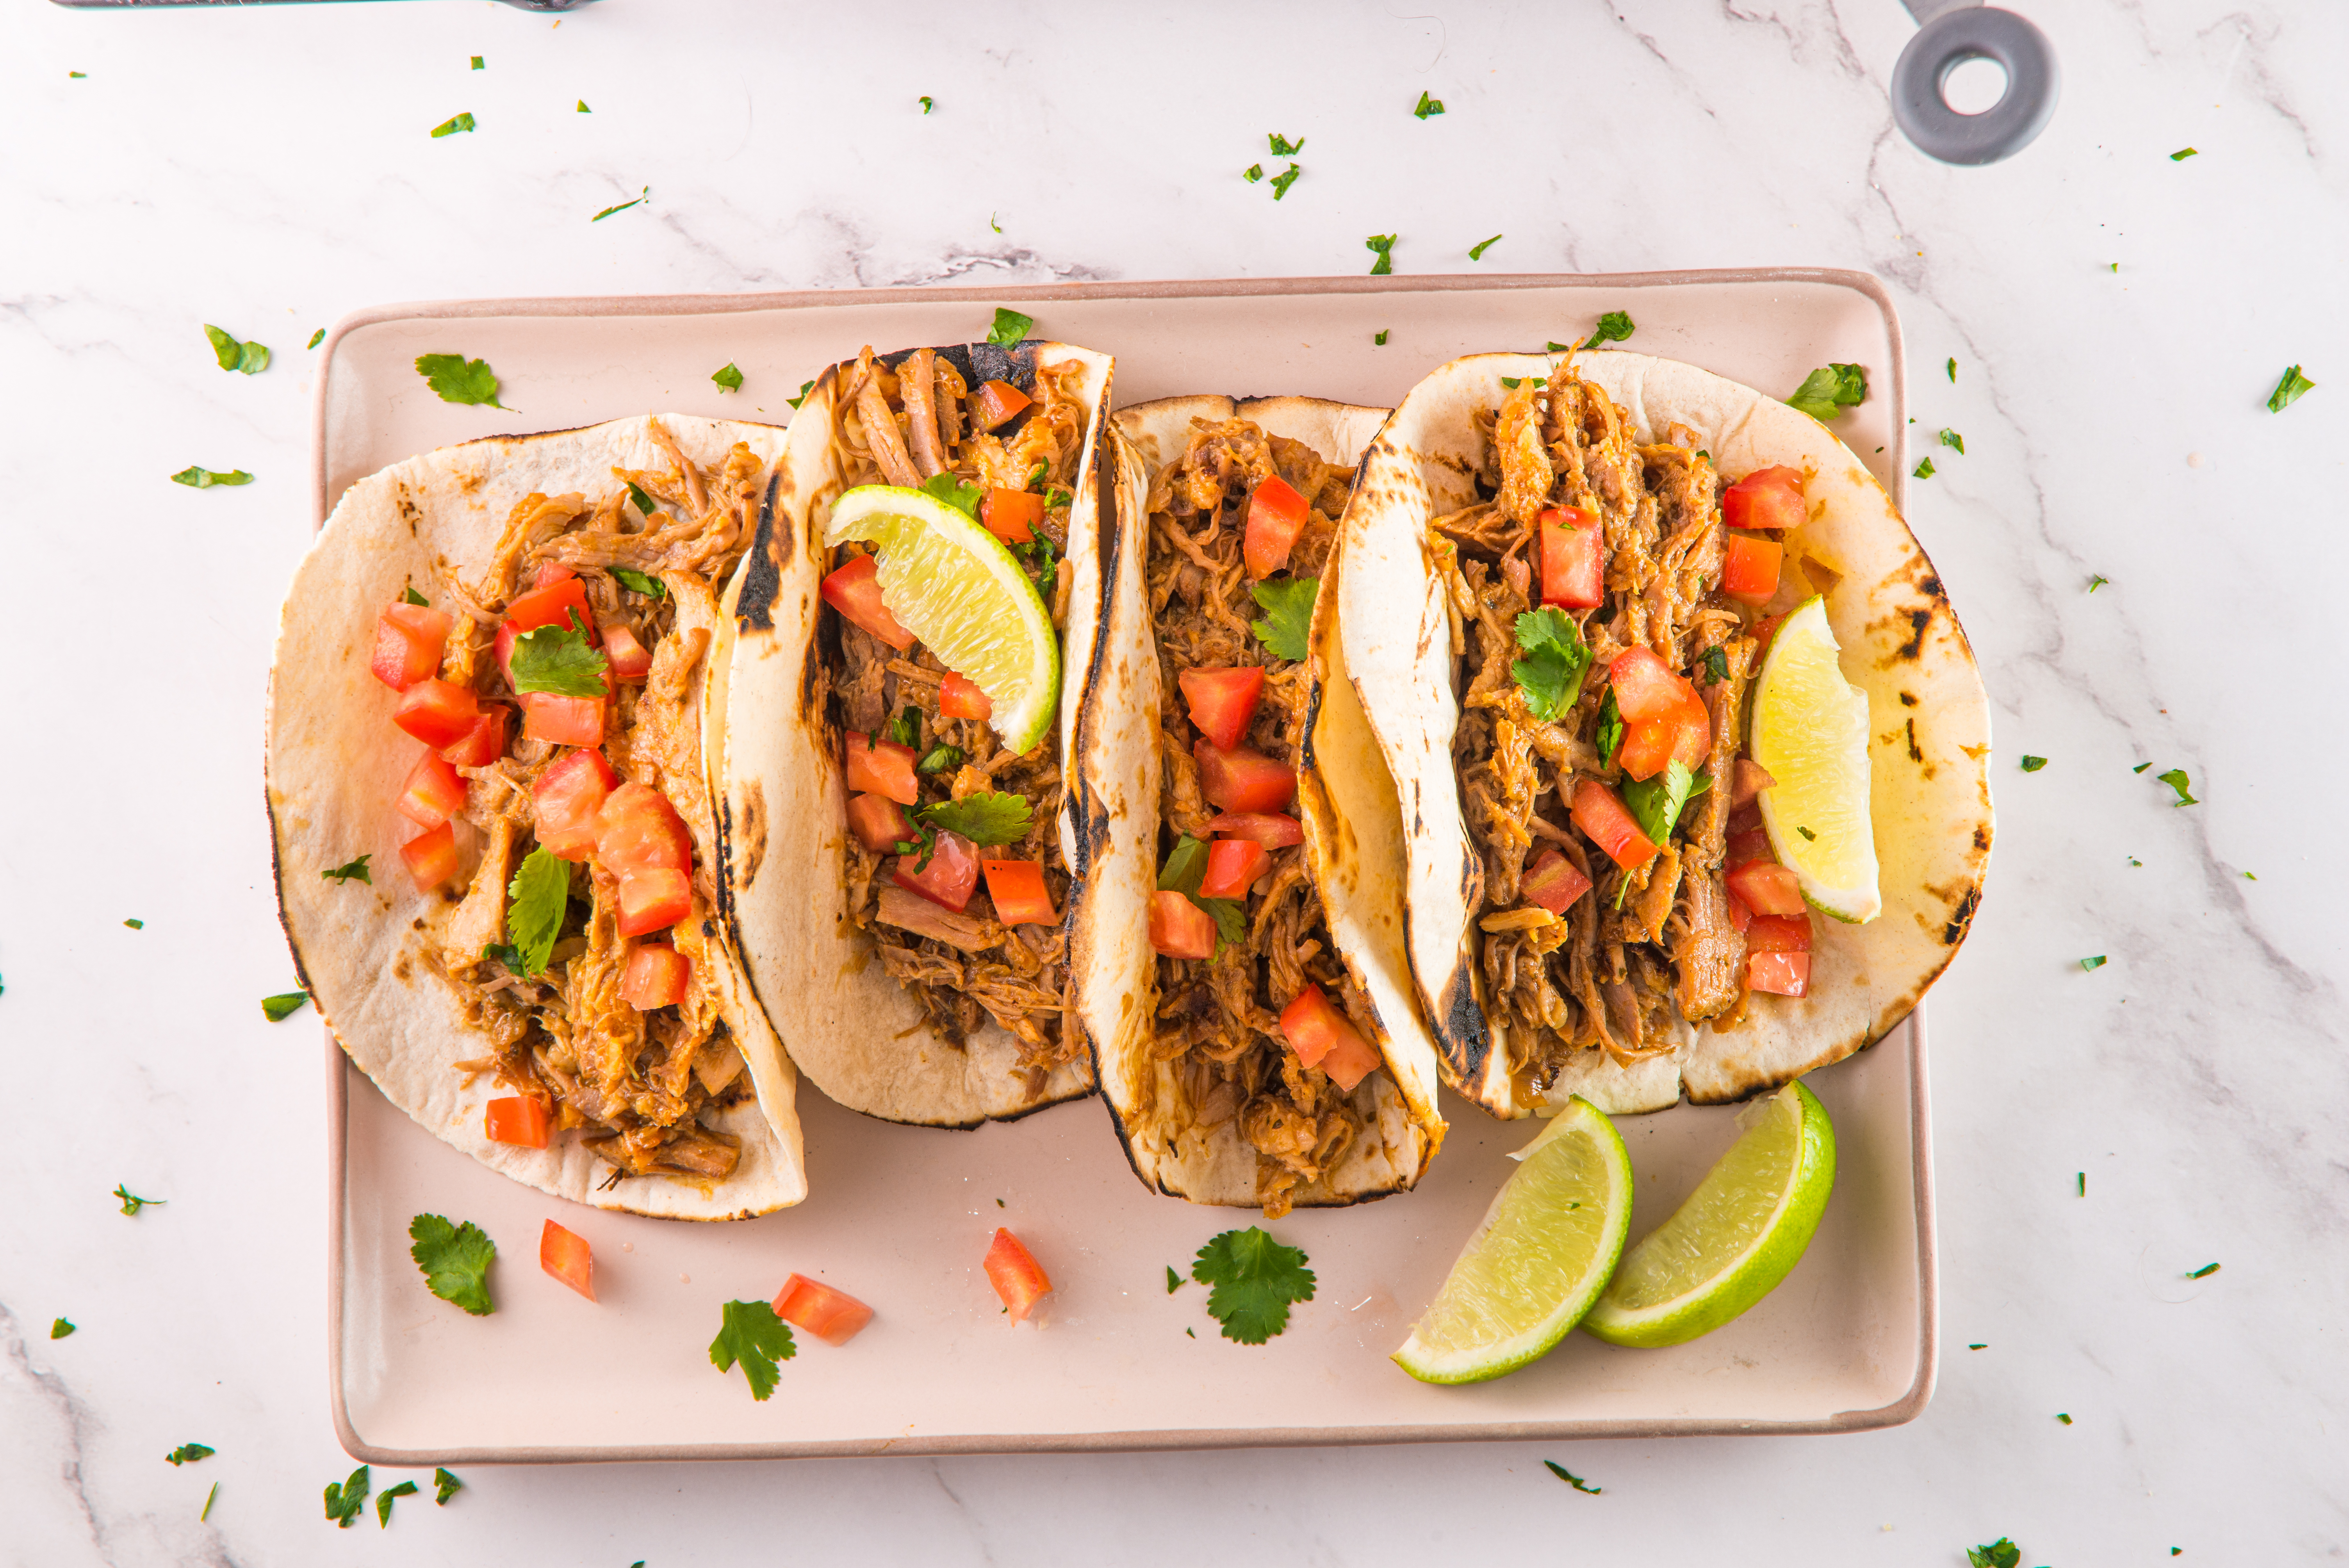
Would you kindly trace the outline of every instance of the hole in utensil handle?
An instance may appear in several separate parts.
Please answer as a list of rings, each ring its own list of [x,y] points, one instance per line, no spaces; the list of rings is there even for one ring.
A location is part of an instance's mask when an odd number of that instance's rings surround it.
[[[1891,96],[1896,122],[1920,150],[1946,162],[1974,166],[1998,161],[2028,146],[2051,119],[2059,91],[2060,73],[2051,44],[2034,25],[2015,13],[1984,5],[1947,10],[1926,23],[1900,55],[1892,77]],[[1992,59],[2006,72],[2007,88],[1997,103],[1981,114],[1961,114],[1948,106],[1943,90],[1949,72],[1971,59]]]

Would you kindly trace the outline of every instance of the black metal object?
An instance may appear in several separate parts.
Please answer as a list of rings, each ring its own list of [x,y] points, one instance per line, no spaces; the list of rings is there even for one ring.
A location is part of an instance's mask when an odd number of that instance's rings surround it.
[[[1979,165],[2002,160],[2026,147],[2051,119],[2060,89],[2060,74],[2054,50],[2044,34],[2022,15],[1972,0],[1903,0],[1921,29],[1902,52],[1893,72],[1890,94],[1896,122],[1920,151],[1954,165]],[[1943,88],[1951,70],[1977,57],[1993,60],[2006,71],[2007,87],[1997,103],[1981,114],[1961,114],[1948,106]]]

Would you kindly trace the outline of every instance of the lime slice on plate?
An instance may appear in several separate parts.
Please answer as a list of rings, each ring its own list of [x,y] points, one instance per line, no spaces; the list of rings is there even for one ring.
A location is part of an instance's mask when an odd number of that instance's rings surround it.
[[[1556,1346],[1584,1315],[1605,1284],[1623,1250],[1632,1200],[1632,1172],[1622,1141],[1605,1116],[1578,1095],[1516,1158],[1520,1161],[1456,1261],[1444,1284],[1393,1359],[1416,1379],[1451,1385],[1495,1378],[1535,1360]]]
[[[1805,900],[1823,912],[1847,923],[1876,919],[1882,907],[1870,818],[1869,718],[1866,696],[1847,684],[1838,666],[1838,647],[1827,621],[1823,597],[1814,596],[1787,616],[1769,646],[1754,689],[1751,736],[1752,756],[1775,782],[1759,797],[1764,823],[1778,861],[1795,872]]]
[[[824,533],[827,546],[852,541],[869,542],[877,549],[877,579],[886,608],[948,667],[978,685],[991,701],[993,727],[1013,751],[1025,753],[1046,738],[1057,711],[1061,649],[1048,609],[1011,552],[973,517],[924,491],[892,486],[862,486],[848,490],[836,500]]]
[[[1744,1118],[1747,1129],[1671,1218],[1626,1253],[1605,1293],[1580,1323],[1585,1331],[1610,1343],[1646,1348],[1682,1343],[1720,1327],[1750,1308],[1780,1283],[1806,1250],[1833,1185],[1836,1160],[1833,1129],[1822,1104],[1797,1081],[1754,1106]]]

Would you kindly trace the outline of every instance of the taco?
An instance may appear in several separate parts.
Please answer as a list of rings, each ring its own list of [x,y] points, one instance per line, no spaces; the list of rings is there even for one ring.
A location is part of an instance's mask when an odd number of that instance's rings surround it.
[[[677,1219],[744,1218],[799,1202],[807,1192],[792,1064],[750,994],[714,912],[717,861],[704,756],[717,717],[704,688],[719,624],[716,594],[756,529],[783,432],[768,427],[668,416],[543,435],[481,440],[409,459],[358,481],[343,495],[295,576],[271,676],[267,781],[281,915],[305,985],[345,1050],[390,1099],[432,1133],[515,1180],[587,1204]]]
[[[1578,1093],[1610,1112],[1744,1098],[1864,1048],[1902,1019],[1954,954],[1975,910],[1992,837],[1987,702],[1965,638],[1932,568],[1881,487],[1850,451],[1813,418],[1702,369],[1640,354],[1479,355],[1450,362],[1418,384],[1372,445],[1344,526],[1343,651],[1410,823],[1409,951],[1452,1082],[1495,1113],[1511,1117]],[[1819,595],[1841,674],[1851,755],[1866,750],[1857,855],[1872,841],[1874,882],[1829,916],[1806,908],[1785,834],[1808,828],[1771,816],[1773,779],[1748,753],[1748,695],[1774,633]]]
[[[1330,678],[1337,650],[1333,546],[1358,456],[1386,411],[1293,397],[1248,401],[1195,396],[1143,404],[1119,413],[1118,535],[1103,642],[1080,707],[1079,835],[1095,841],[1099,940],[1078,950],[1078,998],[1104,1093],[1136,1172],[1153,1189],[1202,1202],[1259,1207],[1275,1218],[1296,1205],[1342,1205],[1412,1187],[1442,1142],[1436,1054],[1413,999],[1399,918],[1404,853],[1391,789],[1350,687]]]
[[[1086,668],[1098,628],[1101,518],[1094,471],[1112,366],[1110,357],[1054,342],[863,353],[813,380],[788,435],[777,498],[726,601],[719,830],[727,916],[753,985],[804,1073],[835,1101],[886,1120],[957,1127],[1016,1117],[1092,1091],[1091,1068],[1069,1013],[1068,948],[1089,917],[1082,854],[1065,839],[1062,767],[1070,726],[1057,671]],[[893,603],[972,666],[1019,675],[1018,689],[966,676],[898,619]]]

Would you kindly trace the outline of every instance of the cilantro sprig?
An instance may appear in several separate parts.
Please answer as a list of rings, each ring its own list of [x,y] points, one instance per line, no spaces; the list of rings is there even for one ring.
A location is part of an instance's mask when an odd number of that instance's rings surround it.
[[[128,1191],[126,1184],[119,1183],[112,1194],[120,1201],[120,1212],[127,1216],[135,1216],[147,1205],[164,1205],[168,1201],[149,1199],[137,1196]]]
[[[1319,584],[1316,578],[1269,579],[1251,584],[1250,594],[1268,614],[1249,624],[1253,632],[1276,656],[1291,661],[1300,661],[1307,657],[1309,633]]]
[[[472,132],[477,129],[474,116],[468,110],[457,114],[431,130],[429,134],[431,139],[440,139],[453,134]]]
[[[709,1361],[723,1374],[740,1362],[754,1399],[762,1402],[770,1398],[778,1381],[778,1364],[796,1356],[792,1330],[779,1318],[769,1302],[736,1300],[723,1305],[720,1329],[709,1346]]]
[[[1280,1244],[1258,1226],[1224,1232],[1201,1247],[1192,1266],[1192,1278],[1212,1287],[1206,1309],[1220,1323],[1222,1336],[1242,1344],[1261,1345],[1287,1328],[1290,1305],[1313,1300],[1317,1280],[1303,1250]]]
[[[664,598],[667,593],[666,586],[659,579],[631,568],[616,567],[611,570],[614,577],[625,587],[655,599]]]
[[[1511,672],[1531,714],[1546,722],[1555,721],[1572,707],[1578,698],[1591,659],[1591,654],[1573,620],[1557,608],[1547,607],[1517,615],[1515,630],[1518,646],[1527,656],[1513,663]]]
[[[1625,726],[1620,715],[1614,691],[1610,686],[1602,702],[1594,739],[1602,765],[1611,765],[1621,746],[1625,736]]]
[[[1823,423],[1836,417],[1843,408],[1858,406],[1868,396],[1866,369],[1857,364],[1833,363],[1812,370],[1795,392],[1786,399],[1788,405]]]
[[[1710,779],[1695,775],[1686,764],[1674,758],[1661,773],[1647,779],[1630,781],[1624,787],[1624,801],[1651,842],[1661,846],[1666,842],[1688,802],[1710,789]]]
[[[958,800],[942,801],[921,810],[920,818],[936,828],[955,832],[981,846],[1003,846],[1025,840],[1033,826],[1030,804],[1022,795],[996,791],[978,791]]]
[[[603,651],[593,644],[577,622],[577,610],[572,610],[573,625],[546,624],[521,634],[513,645],[508,665],[515,694],[543,693],[577,697],[604,697],[610,694],[605,678],[609,660]]]
[[[486,1282],[487,1272],[496,1253],[495,1244],[484,1232],[469,1221],[457,1225],[439,1214],[424,1213],[414,1216],[409,1226],[411,1257],[423,1274],[430,1294],[474,1315],[489,1315],[494,1309]]]
[[[525,980],[545,970],[567,912],[572,865],[541,845],[526,855],[508,883],[507,933],[511,944],[501,950],[501,956],[512,972]]]
[[[426,379],[429,388],[444,401],[463,405],[484,405],[503,409],[498,399],[499,379],[483,359],[468,360],[459,354],[428,354],[418,356],[414,363],[417,372]]]

